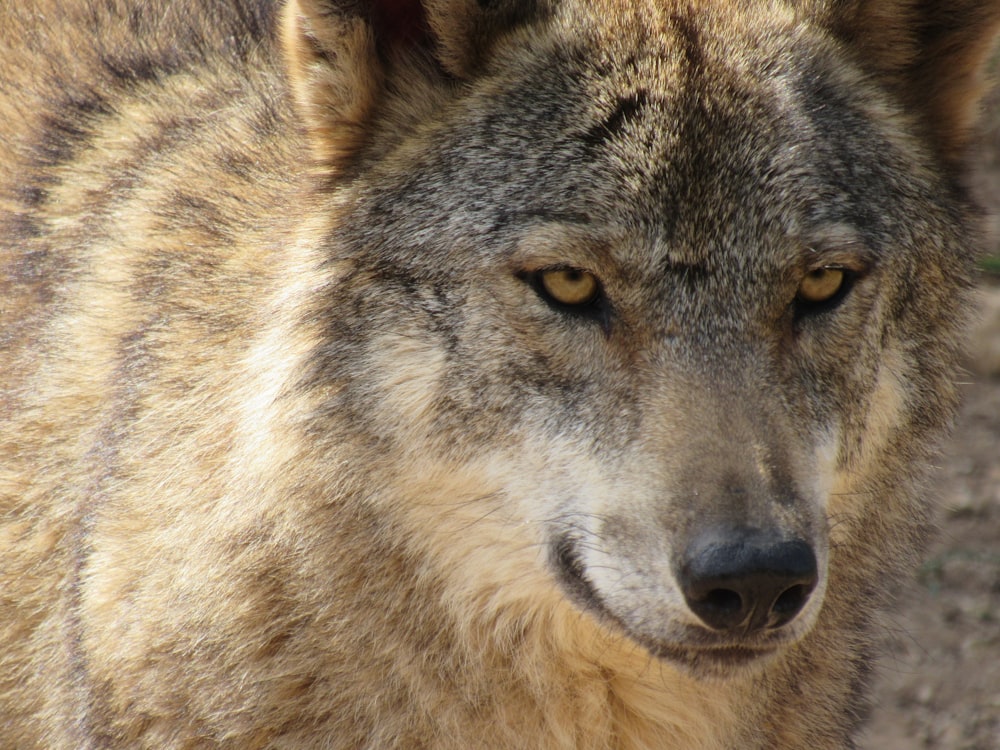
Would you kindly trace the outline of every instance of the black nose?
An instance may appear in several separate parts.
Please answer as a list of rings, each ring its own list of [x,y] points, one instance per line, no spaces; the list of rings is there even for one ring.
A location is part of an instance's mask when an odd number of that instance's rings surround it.
[[[726,530],[714,529],[699,536],[690,544],[678,567],[678,578],[689,608],[708,626],[716,630],[739,630],[750,632],[766,628],[778,628],[791,622],[805,605],[817,582],[817,560],[811,546],[802,540],[786,540],[762,531],[744,528]]]

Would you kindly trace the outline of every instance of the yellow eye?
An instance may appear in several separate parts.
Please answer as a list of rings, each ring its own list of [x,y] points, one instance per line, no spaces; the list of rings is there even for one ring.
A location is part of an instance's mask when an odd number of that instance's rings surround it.
[[[797,295],[800,300],[809,303],[820,303],[830,300],[841,290],[845,281],[845,273],[842,269],[834,268],[820,268],[807,273],[799,285]]]
[[[577,269],[552,269],[543,271],[539,275],[541,284],[546,294],[559,303],[571,306],[585,305],[591,302],[597,297],[600,287],[596,277],[592,273]]]

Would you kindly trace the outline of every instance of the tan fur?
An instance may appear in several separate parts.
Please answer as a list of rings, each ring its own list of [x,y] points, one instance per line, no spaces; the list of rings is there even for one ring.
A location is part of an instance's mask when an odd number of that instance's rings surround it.
[[[929,525],[922,473],[954,409],[954,358],[976,240],[975,211],[961,186],[963,159],[1000,13],[993,0],[933,3],[908,0],[687,2],[549,0],[253,3],[32,0],[0,8],[0,747],[14,748],[183,747],[269,748],[847,748],[863,713],[878,613],[915,562]],[[693,608],[683,578],[700,539],[736,528],[808,544],[818,570],[797,611],[779,626],[712,627]],[[544,295],[538,273],[553,267],[586,270],[601,281],[595,308],[565,310]],[[818,266],[849,270],[852,286],[827,308],[803,306],[797,285]]]

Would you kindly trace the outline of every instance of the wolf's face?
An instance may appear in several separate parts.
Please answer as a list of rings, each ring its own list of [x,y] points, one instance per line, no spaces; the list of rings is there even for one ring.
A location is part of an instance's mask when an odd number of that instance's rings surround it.
[[[683,17],[617,19],[615,29],[556,16],[544,35],[514,34],[474,86],[415,94],[399,111],[420,110],[423,128],[355,182],[343,201],[333,253],[351,261],[336,303],[366,321],[363,350],[330,352],[322,376],[346,383],[338,409],[354,412],[385,445],[417,445],[426,473],[476,475],[454,499],[469,529],[449,544],[491,550],[476,560],[501,566],[524,557],[524,579],[540,576],[576,603],[655,653],[705,674],[726,674],[804,636],[819,615],[830,570],[830,526],[853,500],[836,500],[834,489],[873,462],[911,406],[895,384],[918,370],[907,334],[908,298],[931,279],[955,275],[920,247],[951,244],[931,179],[926,177],[901,122],[838,56],[835,45],[792,17],[753,21],[731,14],[695,28]],[[359,360],[392,374],[375,394],[348,372]],[[447,507],[450,489],[423,489]],[[572,30],[590,27],[593,39]]]

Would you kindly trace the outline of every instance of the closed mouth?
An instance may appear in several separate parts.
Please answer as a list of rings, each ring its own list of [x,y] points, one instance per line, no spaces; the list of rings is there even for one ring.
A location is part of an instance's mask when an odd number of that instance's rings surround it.
[[[646,644],[647,648],[656,656],[678,664],[699,676],[723,678],[742,671],[746,668],[753,668],[763,664],[777,653],[778,648],[751,648],[743,646],[729,646],[706,648],[687,648],[675,645],[655,644]]]
[[[745,644],[686,644],[675,642],[665,642],[638,635],[628,624],[607,607],[584,573],[584,566],[577,555],[573,541],[567,537],[554,547],[554,557],[564,589],[576,603],[610,625],[619,629],[642,646],[656,658],[671,662],[701,678],[723,679],[755,668],[763,664],[780,651],[782,643],[773,643],[750,646]]]

